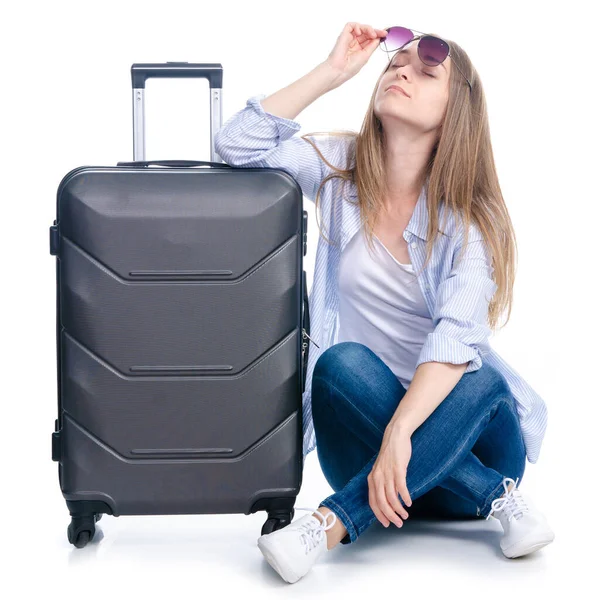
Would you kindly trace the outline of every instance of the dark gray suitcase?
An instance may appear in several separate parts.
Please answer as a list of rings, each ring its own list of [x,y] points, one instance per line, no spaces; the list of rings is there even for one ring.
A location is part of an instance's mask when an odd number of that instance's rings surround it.
[[[165,63],[132,65],[134,142],[134,161],[101,167],[85,166],[71,170],[61,181],[57,193],[57,217],[50,229],[51,254],[56,255],[58,414],[52,439],[52,459],[58,462],[60,487],[71,516],[67,539],[80,548],[92,538],[100,515],[211,514],[269,512],[262,534],[287,525],[294,517],[293,507],[302,482],[302,394],[305,384],[309,320],[305,270],[307,212],[302,210],[302,192],[296,181],[281,169],[234,168],[222,162],[215,152],[213,135],[222,124],[222,64]],[[211,96],[211,161],[144,161],[144,89],[148,77],[207,77]]]

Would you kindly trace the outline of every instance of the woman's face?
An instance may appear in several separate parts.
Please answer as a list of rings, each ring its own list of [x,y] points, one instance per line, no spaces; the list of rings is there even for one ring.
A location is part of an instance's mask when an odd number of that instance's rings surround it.
[[[394,128],[399,123],[403,130],[408,124],[419,133],[435,130],[441,125],[449,97],[450,57],[441,64],[433,67],[423,64],[417,53],[418,40],[414,40],[395,54],[386,71],[381,78],[377,90],[374,105],[375,114],[381,121],[385,130]],[[392,84],[402,88],[409,97],[398,91],[388,89]]]

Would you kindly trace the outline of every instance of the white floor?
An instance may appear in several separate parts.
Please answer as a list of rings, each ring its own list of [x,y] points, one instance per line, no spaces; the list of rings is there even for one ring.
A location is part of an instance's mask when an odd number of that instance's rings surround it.
[[[247,515],[124,517],[115,518],[107,515],[98,523],[95,539],[82,550],[69,544],[65,533],[70,518],[58,486],[56,463],[48,464],[39,488],[47,490],[45,514],[36,519],[33,501],[25,514],[4,512],[10,535],[3,564],[10,563],[0,585],[12,588],[3,598],[67,597],[71,594],[87,598],[117,599],[200,598],[272,598],[277,594],[330,596],[344,598],[421,598],[523,598],[526,591],[539,593],[563,591],[576,594],[577,600],[594,597],[593,588],[585,582],[594,580],[597,593],[597,552],[593,551],[591,528],[596,526],[594,500],[589,502],[589,520],[568,494],[558,495],[553,492],[558,482],[528,463],[522,489],[539,491],[536,497],[557,534],[554,542],[537,553],[514,560],[504,558],[498,545],[502,529],[498,521],[465,522],[407,521],[403,529],[384,528],[377,521],[355,544],[333,548],[303,579],[292,585],[285,583],[263,558],[255,543],[267,513]],[[314,506],[332,491],[320,470],[316,451],[307,457],[302,488],[296,506]],[[579,526],[574,525],[578,515],[583,517]],[[544,458],[551,464],[554,459],[548,455]],[[585,522],[591,526],[586,536]]]

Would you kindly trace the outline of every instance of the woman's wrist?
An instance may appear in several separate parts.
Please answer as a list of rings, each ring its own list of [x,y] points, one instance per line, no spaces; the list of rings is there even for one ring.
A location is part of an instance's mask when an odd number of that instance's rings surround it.
[[[342,76],[342,73],[337,69],[332,66],[326,59],[315,68],[321,73],[326,83],[326,93],[338,87],[344,82],[339,80]]]
[[[390,422],[388,426],[394,435],[405,435],[410,438],[414,432],[414,428],[411,424],[404,420],[397,418],[393,418]]]

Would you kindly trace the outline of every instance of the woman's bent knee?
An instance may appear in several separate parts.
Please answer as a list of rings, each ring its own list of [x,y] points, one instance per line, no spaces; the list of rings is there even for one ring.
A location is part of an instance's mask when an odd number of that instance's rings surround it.
[[[372,350],[363,344],[351,341],[338,343],[333,345],[324,351],[319,357],[315,365],[313,372],[313,377],[318,377],[328,381],[333,384],[341,373],[356,372],[364,363],[366,358],[372,358],[373,354]]]
[[[312,397],[313,406],[323,404],[329,408],[342,409],[349,402],[353,404],[360,401],[363,395],[369,395],[367,390],[363,390],[366,394],[359,394],[358,398],[354,392],[359,384],[361,370],[367,365],[369,360],[380,360],[367,346],[357,342],[341,342],[330,347],[321,354],[314,367],[312,384],[313,388]],[[355,379],[358,374],[359,379]]]
[[[461,380],[459,380],[460,388],[467,391],[476,400],[496,401],[499,398],[513,397],[506,378],[501,374],[499,370],[484,361],[478,370],[463,374]]]

